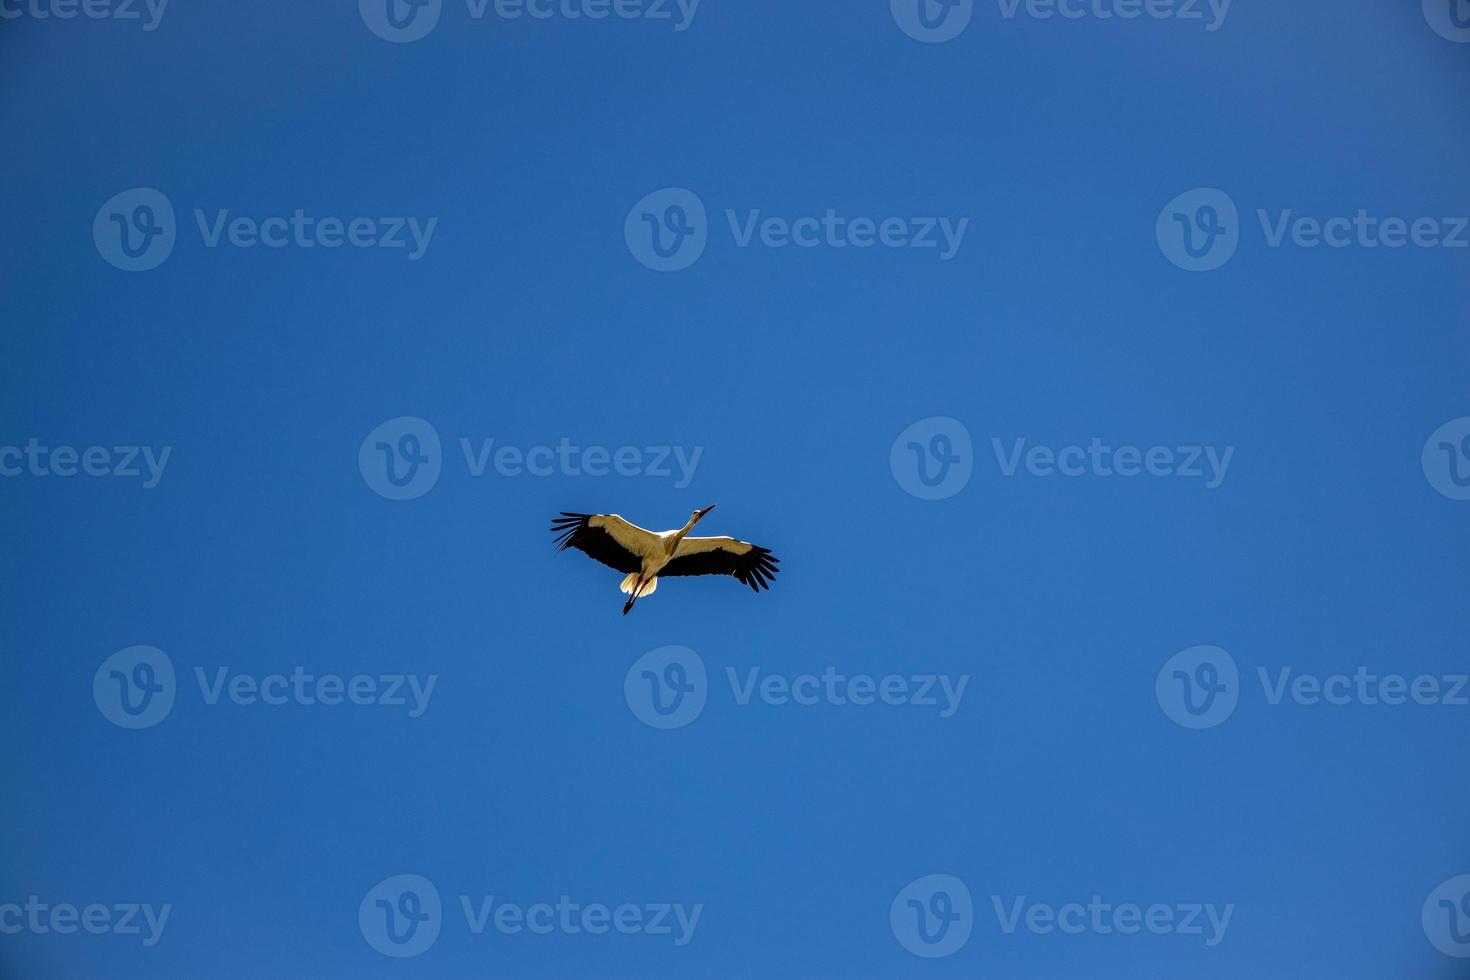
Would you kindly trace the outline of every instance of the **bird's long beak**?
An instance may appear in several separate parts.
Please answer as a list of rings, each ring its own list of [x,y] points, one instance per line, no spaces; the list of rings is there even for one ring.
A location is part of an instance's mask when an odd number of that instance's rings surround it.
[[[714,509],[716,505],[712,504],[704,508],[699,511],[699,518],[702,519],[706,514]]]

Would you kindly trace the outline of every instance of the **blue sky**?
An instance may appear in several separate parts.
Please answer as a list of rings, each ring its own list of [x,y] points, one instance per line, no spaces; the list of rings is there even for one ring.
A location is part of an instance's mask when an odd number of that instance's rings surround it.
[[[1454,976],[1470,946],[1464,767],[1470,409],[1465,176],[1470,3],[1063,5],[991,3],[918,5],[565,3],[401,6],[306,4],[103,6],[69,20],[60,0],[0,0],[0,126],[8,135],[0,246],[0,656],[7,751],[0,758],[0,973],[8,977],[957,976]],[[612,511],[659,529],[717,501],[702,529],[770,546],[783,572],[759,597],[727,579],[670,579],[623,618],[615,571],[553,548],[546,521],[558,511]]]

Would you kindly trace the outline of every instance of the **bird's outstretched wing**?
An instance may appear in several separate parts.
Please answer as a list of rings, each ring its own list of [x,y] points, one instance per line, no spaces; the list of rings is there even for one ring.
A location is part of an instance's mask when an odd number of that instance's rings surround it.
[[[560,517],[552,520],[551,530],[555,533],[559,551],[573,547],[604,564],[626,574],[641,571],[642,558],[657,541],[657,535],[624,520],[617,515],[593,515],[563,512]]]
[[[728,537],[685,537],[679,544],[674,556],[659,572],[659,576],[688,576],[718,574],[731,575],[757,592],[769,586],[777,571],[776,565],[779,561],[768,549]]]

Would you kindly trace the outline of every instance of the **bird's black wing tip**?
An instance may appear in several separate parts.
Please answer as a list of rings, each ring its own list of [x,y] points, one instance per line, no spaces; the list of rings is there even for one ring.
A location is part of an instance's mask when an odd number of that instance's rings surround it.
[[[550,530],[556,537],[555,542],[558,546],[558,551],[564,551],[573,546],[573,540],[582,529],[586,527],[590,515],[575,514],[570,512],[561,512],[562,516],[551,520]]]

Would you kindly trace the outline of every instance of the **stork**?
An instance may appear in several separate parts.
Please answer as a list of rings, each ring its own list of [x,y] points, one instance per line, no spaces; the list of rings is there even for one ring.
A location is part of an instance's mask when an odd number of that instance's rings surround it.
[[[619,589],[628,596],[622,611],[625,616],[639,598],[655,593],[659,576],[730,575],[757,592],[769,586],[776,573],[778,560],[768,549],[729,537],[688,537],[690,531],[715,507],[710,506],[694,510],[684,527],[659,533],[636,526],[615,514],[585,514],[565,512],[551,521],[559,552],[573,547],[625,575]]]

